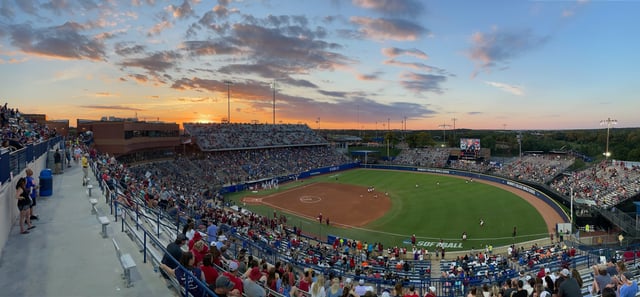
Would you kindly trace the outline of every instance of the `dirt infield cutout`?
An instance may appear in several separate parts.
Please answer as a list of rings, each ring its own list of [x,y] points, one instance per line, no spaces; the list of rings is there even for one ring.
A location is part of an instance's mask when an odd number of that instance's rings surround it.
[[[298,216],[314,220],[322,213],[325,220],[329,218],[332,225],[346,227],[360,227],[381,217],[391,208],[391,201],[384,193],[373,191],[367,191],[367,187],[335,183],[314,183],[308,185],[262,197],[260,201],[256,201],[254,197],[243,198],[243,202],[250,204],[261,204]]]

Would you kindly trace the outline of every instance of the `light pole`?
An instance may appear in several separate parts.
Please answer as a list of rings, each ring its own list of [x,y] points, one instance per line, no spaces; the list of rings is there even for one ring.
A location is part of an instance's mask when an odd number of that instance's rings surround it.
[[[608,160],[608,157],[611,155],[609,151],[609,141],[610,129],[612,125],[616,125],[617,124],[617,120],[609,118],[605,119],[607,120],[602,120],[600,121],[600,125],[605,125],[607,126],[607,130],[606,145],[605,151],[604,156],[605,154],[605,160]]]
[[[228,80],[225,80],[224,83],[227,87],[228,95],[228,110],[227,123],[231,123],[230,118],[230,85],[231,85],[234,83]]]
[[[459,120],[455,117],[452,118],[453,124],[453,137],[455,143],[456,140],[456,121]]]
[[[522,144],[522,135],[520,131],[519,134],[517,136],[517,140],[519,147],[519,157],[522,157],[522,148],[521,150]]]
[[[275,115],[276,111],[275,112],[276,100],[276,88],[277,90],[276,80],[274,79],[271,88],[272,86],[273,92],[273,125],[277,124],[276,123],[275,119]]]
[[[444,124],[437,126],[443,128],[443,141],[446,146],[446,128],[450,127],[452,126],[445,123],[447,122],[442,123]]]
[[[571,185],[570,190],[570,214],[571,234],[573,233],[573,207],[574,197],[573,188]]]

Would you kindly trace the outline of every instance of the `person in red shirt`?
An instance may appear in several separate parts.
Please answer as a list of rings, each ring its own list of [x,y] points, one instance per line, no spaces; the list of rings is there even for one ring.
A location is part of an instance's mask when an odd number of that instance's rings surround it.
[[[209,285],[214,285],[217,278],[218,278],[219,274],[215,267],[213,267],[212,256],[211,254],[206,254],[203,259],[203,264],[200,268],[203,273],[204,273],[205,277],[205,282]]]
[[[299,289],[305,292],[309,292],[309,290],[311,283],[311,278],[312,271],[310,270],[306,270],[308,271],[305,271],[304,275],[300,280],[298,288]]]
[[[428,289],[427,294],[426,292],[425,297],[436,297],[436,288],[434,286],[430,286]]]
[[[414,284],[409,287],[409,291],[403,296],[406,297],[419,297],[418,293],[416,292]]]
[[[228,272],[224,272],[223,275],[229,278],[234,284],[233,290],[238,290],[239,294],[243,294],[243,283],[241,279],[237,276],[238,267],[238,263],[234,261],[230,261],[228,267],[229,267],[229,271]]]
[[[196,231],[194,234],[193,238],[189,241],[188,246],[189,250],[193,249],[194,244],[198,241],[202,240],[202,237],[200,233]]]

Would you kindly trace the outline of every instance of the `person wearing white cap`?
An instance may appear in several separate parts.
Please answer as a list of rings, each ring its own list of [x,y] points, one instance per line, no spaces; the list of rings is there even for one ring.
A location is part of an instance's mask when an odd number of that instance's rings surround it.
[[[428,290],[424,297],[436,297],[436,287],[432,286],[431,286],[427,288],[429,289]]]
[[[229,261],[228,265],[229,271],[227,272],[223,272],[223,275],[229,278],[234,284],[234,290],[237,289],[241,295],[242,293],[243,295],[243,284],[242,279],[241,279],[237,276],[238,264],[237,262],[233,261]]]
[[[558,290],[558,297],[581,297],[582,293],[580,287],[575,279],[570,277],[571,275],[570,271],[566,267],[560,271],[560,277],[557,282],[559,283]]]
[[[359,296],[363,296],[366,292],[367,288],[367,286],[365,286],[365,282],[364,279],[360,279],[358,282],[358,284],[354,289],[355,293]]]

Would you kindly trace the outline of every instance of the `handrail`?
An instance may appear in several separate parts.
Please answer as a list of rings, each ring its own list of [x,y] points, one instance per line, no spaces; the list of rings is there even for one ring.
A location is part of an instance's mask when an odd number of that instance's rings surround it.
[[[185,285],[193,281],[203,290],[203,297],[217,297],[217,295],[209,288],[207,284],[196,277],[190,271],[180,264],[179,260],[177,260],[170,254],[159,240],[151,233],[144,228],[140,228],[136,217],[136,231],[142,231],[143,235],[143,238],[141,243],[143,248],[143,263],[147,263],[147,253],[150,248],[148,246],[149,241],[153,245],[168,257],[176,263],[178,263],[178,268],[184,269],[186,277]],[[123,205],[120,205],[117,200],[113,200],[114,207],[116,210],[116,214],[118,207],[123,208],[124,217],[128,215],[127,210],[132,211],[131,209]],[[175,288],[179,290],[179,294],[186,297],[190,296],[195,297],[200,297],[192,295],[186,286],[181,288]],[[133,232],[133,227],[125,218],[121,220],[122,230],[124,233],[125,225],[130,232]],[[137,240],[136,235],[132,239]],[[180,283],[179,279],[177,283]]]

